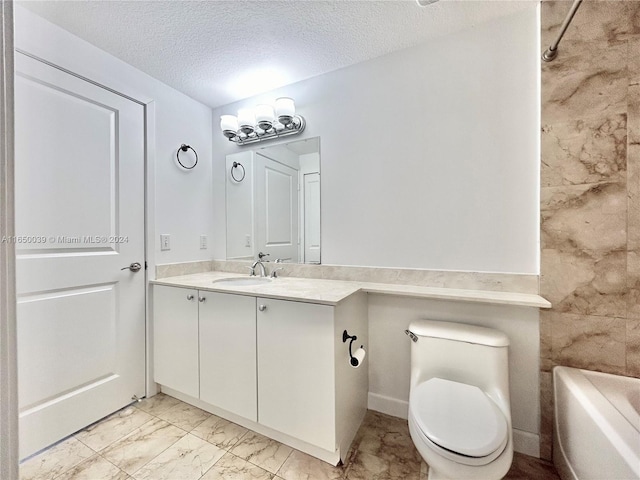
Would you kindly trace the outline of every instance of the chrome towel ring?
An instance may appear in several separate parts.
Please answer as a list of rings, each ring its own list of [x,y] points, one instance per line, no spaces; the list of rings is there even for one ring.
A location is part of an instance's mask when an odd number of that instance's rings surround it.
[[[245,177],[245,169],[243,165],[241,163],[237,162],[233,162],[230,172],[232,177],[234,181],[239,182],[237,183],[242,182]],[[240,178],[236,178],[234,172],[236,168],[241,168],[242,172]]]

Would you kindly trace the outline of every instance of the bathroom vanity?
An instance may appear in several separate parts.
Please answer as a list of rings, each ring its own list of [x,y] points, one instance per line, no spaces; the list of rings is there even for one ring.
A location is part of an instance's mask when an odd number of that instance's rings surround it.
[[[153,297],[154,379],[166,393],[333,464],[343,460],[366,412],[368,388],[367,358],[357,369],[350,366],[349,341],[343,342],[343,331],[358,337],[353,349],[367,344],[367,297],[354,283],[322,280],[279,278],[267,283],[249,286],[214,281],[234,274],[210,273],[154,280]]]

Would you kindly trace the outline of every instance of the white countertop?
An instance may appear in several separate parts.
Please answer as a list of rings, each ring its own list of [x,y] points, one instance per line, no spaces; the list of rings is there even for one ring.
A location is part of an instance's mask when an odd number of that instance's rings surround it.
[[[241,294],[252,296],[330,305],[336,305],[349,296],[358,292],[416,297],[452,301],[458,301],[543,308],[551,308],[551,303],[539,295],[533,294],[477,290],[457,289],[408,285],[386,284],[318,279],[290,277],[279,277],[268,283],[251,286],[226,285],[213,282],[223,278],[249,277],[249,276],[225,272],[215,271],[210,272],[165,278],[151,281],[152,284],[196,289],[217,292]]]

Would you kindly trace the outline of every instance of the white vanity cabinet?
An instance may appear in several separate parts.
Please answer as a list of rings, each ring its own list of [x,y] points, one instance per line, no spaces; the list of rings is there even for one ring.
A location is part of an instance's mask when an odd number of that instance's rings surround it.
[[[155,285],[154,293],[154,378],[157,383],[196,398],[253,421],[257,419],[256,366],[256,299],[253,297]]]
[[[336,305],[328,305],[231,293],[224,293],[154,285],[154,352],[155,380],[170,394],[333,464],[343,460],[366,412],[368,387],[367,358],[359,369],[351,368],[349,361],[349,344],[342,341],[344,329],[359,337],[353,349],[368,343],[366,293],[353,294]]]
[[[199,389],[198,322],[198,290],[155,285],[153,295],[153,308],[154,378],[156,382],[194,397],[199,398]]]
[[[259,423],[328,450],[336,448],[335,421],[334,306],[321,305],[270,299],[258,298],[258,384],[259,398],[258,403]]]
[[[364,293],[352,296],[335,306],[274,299],[258,298],[257,330],[258,350],[257,364],[258,372],[258,423],[325,450],[337,452],[343,460],[366,412],[368,387],[367,358],[360,369],[351,368],[349,361],[348,344],[342,341],[343,330],[359,337],[353,350],[368,342],[366,315],[366,298]]]
[[[200,369],[200,399],[206,402],[250,420],[257,422],[256,348],[256,297],[200,291],[201,298],[205,299],[199,306],[199,347]]]

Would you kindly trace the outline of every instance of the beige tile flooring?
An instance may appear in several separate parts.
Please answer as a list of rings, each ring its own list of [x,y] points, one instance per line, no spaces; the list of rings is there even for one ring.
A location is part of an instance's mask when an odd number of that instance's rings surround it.
[[[425,480],[428,469],[413,446],[405,420],[369,411],[355,439],[345,465],[334,467],[282,444],[166,395],[160,394],[133,406],[129,406],[23,462],[20,470],[21,480],[47,479],[84,480],[280,480]],[[559,480],[552,465],[517,453],[507,479],[540,479]]]

